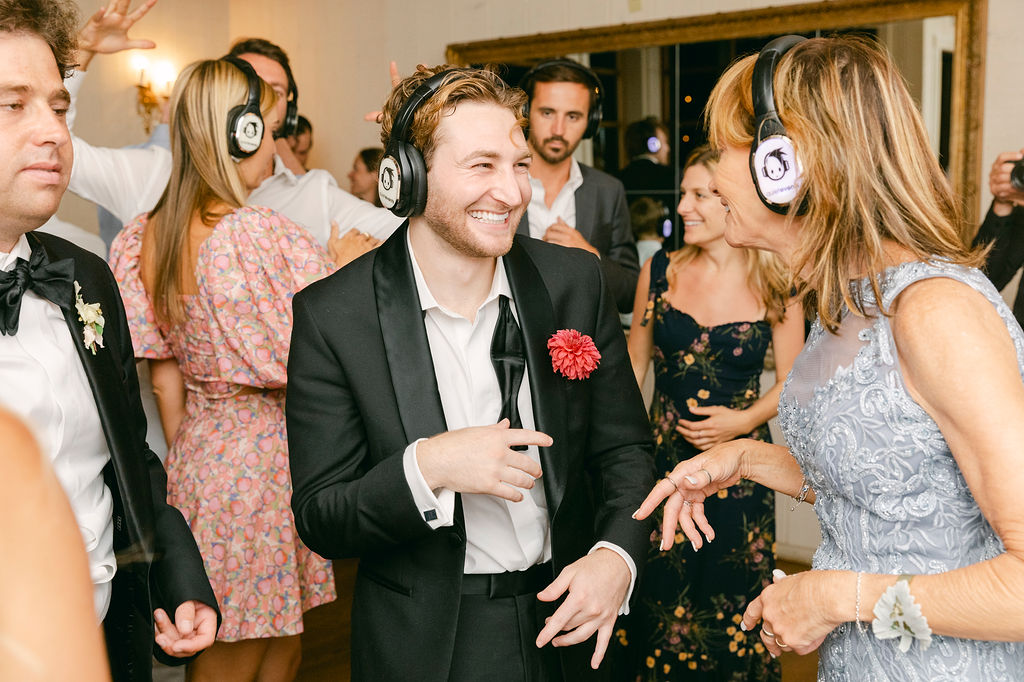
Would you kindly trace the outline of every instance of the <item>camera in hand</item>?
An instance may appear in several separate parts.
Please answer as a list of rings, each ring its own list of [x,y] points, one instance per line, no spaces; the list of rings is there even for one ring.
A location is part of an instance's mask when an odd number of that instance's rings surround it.
[[[1013,163],[1013,167],[1010,173],[1010,182],[1013,187],[1018,190],[1024,191],[1024,159],[1022,159]]]

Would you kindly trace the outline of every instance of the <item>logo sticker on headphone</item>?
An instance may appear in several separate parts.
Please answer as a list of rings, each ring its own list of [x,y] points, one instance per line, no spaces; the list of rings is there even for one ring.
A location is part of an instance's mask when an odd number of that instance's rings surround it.
[[[662,147],[662,144],[660,140],[657,136],[652,136],[647,139],[646,144],[647,149],[651,153],[656,153],[660,151]]]
[[[264,124],[260,116],[250,112],[243,115],[238,123],[238,134],[236,138],[238,148],[247,153],[253,153],[259,148],[262,141]]]
[[[399,198],[401,177],[396,161],[390,156],[385,156],[381,161],[379,166],[378,183],[378,194],[382,205],[386,208],[392,208],[397,202]]]
[[[778,205],[788,204],[794,200],[800,187],[800,172],[799,163],[790,140],[783,136],[770,136],[757,147],[753,161],[753,168],[757,175],[757,181],[762,194],[767,200]]]

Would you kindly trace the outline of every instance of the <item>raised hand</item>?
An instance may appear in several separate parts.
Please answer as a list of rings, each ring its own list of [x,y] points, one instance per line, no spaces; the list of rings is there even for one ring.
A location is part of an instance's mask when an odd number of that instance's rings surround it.
[[[432,490],[442,488],[462,493],[488,494],[515,502],[523,499],[522,489],[531,489],[542,473],[540,465],[524,453],[511,449],[517,445],[535,445],[548,448],[553,442],[550,436],[538,431],[509,428],[509,419],[504,419],[498,424],[460,429],[440,434],[417,444],[416,457],[422,476]]]
[[[153,49],[156,43],[150,40],[129,38],[128,31],[156,4],[157,0],[146,0],[133,11],[128,12],[132,0],[112,0],[90,17],[78,34],[80,70],[84,70],[95,53],[110,54],[130,49]]]

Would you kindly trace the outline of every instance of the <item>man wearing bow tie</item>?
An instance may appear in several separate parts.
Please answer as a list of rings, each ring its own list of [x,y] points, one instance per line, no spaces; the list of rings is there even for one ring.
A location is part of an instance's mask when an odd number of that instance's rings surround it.
[[[70,501],[87,550],[97,616],[103,625],[114,680],[149,680],[153,651],[166,662],[185,660],[212,644],[219,617],[199,552],[181,514],[166,503],[166,478],[159,461],[145,444],[145,420],[139,398],[133,349],[116,283],[103,260],[59,238],[33,231],[54,214],[66,187],[72,163],[71,143],[65,120],[69,98],[62,81],[73,54],[77,10],[72,0],[0,0],[0,173],[0,380],[3,386],[0,402],[27,421],[34,429]]]
[[[630,518],[652,481],[647,421],[598,259],[585,251],[545,243],[515,232],[530,197],[530,156],[522,128],[524,95],[487,70],[438,68],[421,70],[398,85],[383,109],[383,135],[387,148],[381,171],[381,201],[408,220],[380,248],[295,295],[287,406],[293,508],[301,538],[323,557],[361,557],[352,612],[353,680],[444,682],[451,680],[583,681],[608,672],[600,665],[618,614],[627,610],[630,592],[645,561],[650,528]]]

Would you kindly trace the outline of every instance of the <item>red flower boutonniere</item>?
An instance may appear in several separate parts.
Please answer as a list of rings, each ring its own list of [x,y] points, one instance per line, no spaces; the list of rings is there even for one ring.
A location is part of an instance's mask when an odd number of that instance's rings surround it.
[[[591,337],[572,329],[562,329],[553,334],[547,343],[552,360],[553,370],[572,380],[586,379],[598,366],[601,356]]]

